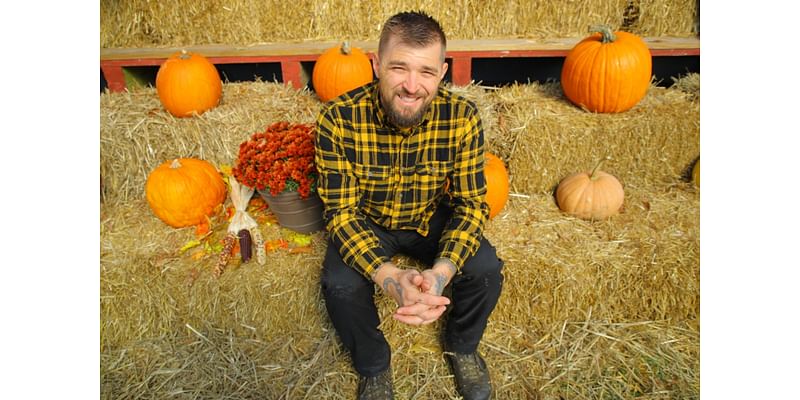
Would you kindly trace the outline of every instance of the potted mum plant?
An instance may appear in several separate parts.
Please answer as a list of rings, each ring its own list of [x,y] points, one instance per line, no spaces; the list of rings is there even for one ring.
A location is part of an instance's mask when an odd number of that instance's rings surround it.
[[[237,181],[255,189],[265,200],[281,225],[302,233],[307,233],[322,229],[322,203],[316,191],[318,174],[314,161],[314,126],[309,124],[297,124],[283,121],[271,124],[262,132],[256,132],[246,141],[240,144],[238,157],[232,172]]]

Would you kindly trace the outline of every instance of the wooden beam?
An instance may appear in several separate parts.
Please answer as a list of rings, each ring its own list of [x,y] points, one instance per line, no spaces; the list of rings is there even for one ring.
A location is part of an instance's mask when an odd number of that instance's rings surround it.
[[[339,45],[339,42],[322,41],[318,42],[294,42],[264,43],[245,46],[225,45],[202,45],[182,47],[122,48],[100,48],[100,60],[165,59],[171,55],[184,49],[202,54],[207,57],[246,57],[269,56],[277,57],[294,56],[306,56],[313,60],[329,48]],[[534,56],[538,54],[561,54],[572,48],[581,38],[560,38],[558,39],[500,39],[454,40],[448,41],[448,54],[452,52],[487,52],[499,54],[521,54],[525,57]],[[678,37],[664,37],[648,38],[644,39],[651,51],[670,50],[681,50],[699,53],[700,43],[699,37],[682,38]],[[367,52],[377,52],[377,42],[355,41],[350,44]]]
[[[280,63],[284,82],[291,82],[294,87],[299,89],[306,85],[308,79],[304,79],[301,62],[313,62],[327,49],[339,45],[339,42],[324,41],[320,42],[297,42],[265,43],[246,46],[222,45],[206,45],[179,47],[145,48],[109,48],[100,50],[100,64],[110,91],[125,91],[125,83],[122,68],[132,66],[158,66],[168,57],[184,49],[188,51],[202,54],[215,64],[228,64],[270,62]],[[534,57],[564,57],[581,38],[562,38],[558,39],[502,39],[452,40],[448,42],[447,55],[452,61],[452,81],[457,85],[466,85],[472,80],[471,73],[472,60],[476,58]],[[653,56],[683,56],[700,54],[700,37],[681,38],[673,37],[643,38],[650,49]],[[354,41],[350,45],[360,48],[369,54],[377,51],[377,42]]]

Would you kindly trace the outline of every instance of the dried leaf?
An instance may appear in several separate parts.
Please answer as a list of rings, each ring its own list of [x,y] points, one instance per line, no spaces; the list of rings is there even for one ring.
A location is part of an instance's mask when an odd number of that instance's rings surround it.
[[[228,164],[221,164],[219,168],[219,171],[225,176],[231,176],[232,174],[232,166]]]
[[[312,241],[312,235],[303,234],[295,232],[288,233],[288,236],[290,241],[295,244],[299,246],[306,246],[310,245]]]
[[[311,246],[303,246],[299,247],[294,247],[290,249],[289,248],[289,253],[293,254],[304,253],[310,253],[312,250]]]
[[[197,261],[203,258],[207,255],[206,251],[203,249],[198,249],[198,251],[193,252],[191,256],[191,259]]]
[[[253,196],[248,204],[248,212],[253,213],[264,210],[268,209],[268,204],[259,196]]]
[[[208,253],[211,254],[215,254],[219,253],[223,250],[224,246],[224,245],[223,241],[220,241],[214,244],[213,244],[208,241],[206,241],[204,246],[204,250]]]
[[[265,248],[268,253],[276,250],[281,248],[285,249],[288,248],[288,242],[284,239],[280,239],[270,240],[265,242]]]
[[[270,213],[261,214],[257,214],[255,217],[256,221],[261,225],[270,226],[278,223],[276,216],[273,213],[269,212]]]
[[[210,224],[208,219],[206,219],[206,221],[195,226],[195,236],[199,238],[203,238],[204,237],[209,233],[210,229]]]
[[[179,252],[183,253],[187,250],[197,246],[201,244],[202,243],[200,240],[196,239],[192,239],[182,246]]]

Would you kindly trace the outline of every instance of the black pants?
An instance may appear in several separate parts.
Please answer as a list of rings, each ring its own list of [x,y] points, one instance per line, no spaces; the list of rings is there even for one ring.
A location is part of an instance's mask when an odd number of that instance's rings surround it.
[[[355,269],[345,264],[336,248],[329,243],[323,264],[321,285],[328,313],[341,340],[350,353],[355,370],[362,376],[375,376],[390,367],[391,351],[382,331],[378,329],[380,321],[374,301],[375,284]],[[497,257],[495,248],[484,237],[476,253],[466,261],[460,272],[451,281],[451,303],[448,307],[444,338],[446,349],[459,353],[471,353],[475,351],[481,339],[489,317],[495,306],[500,295],[504,278],[501,272],[503,262]],[[402,253],[420,260],[427,268],[431,267],[438,250],[438,240],[452,211],[441,205],[432,218],[428,237],[421,236],[416,231],[388,230],[374,223],[369,223],[389,255]]]

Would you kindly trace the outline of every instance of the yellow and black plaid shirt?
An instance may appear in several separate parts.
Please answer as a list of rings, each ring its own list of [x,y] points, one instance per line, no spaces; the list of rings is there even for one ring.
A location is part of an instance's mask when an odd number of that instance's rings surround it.
[[[484,201],[486,190],[484,174],[484,142],[482,125],[476,106],[471,102],[441,87],[421,123],[412,129],[401,130],[388,123],[380,104],[377,80],[369,84],[332,101],[323,107],[317,121],[315,161],[320,174],[318,190],[325,205],[325,217],[332,241],[346,262],[368,277],[383,263],[391,260],[381,247],[378,239],[365,222],[366,217],[389,229],[410,229],[427,236],[430,219],[440,201],[448,201],[455,211],[440,239],[438,257],[450,259],[459,270],[466,259],[477,251],[489,209]],[[444,187],[449,179],[449,188]]]

